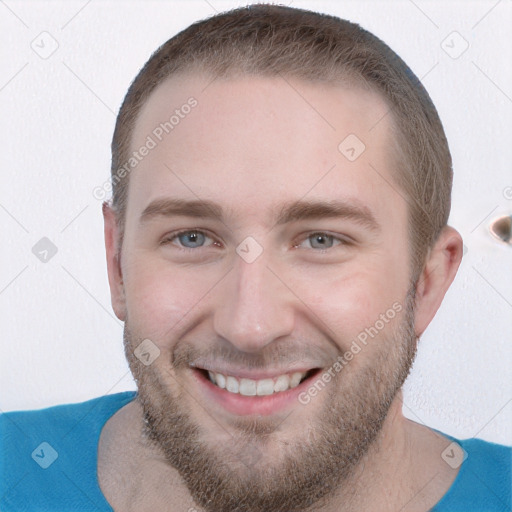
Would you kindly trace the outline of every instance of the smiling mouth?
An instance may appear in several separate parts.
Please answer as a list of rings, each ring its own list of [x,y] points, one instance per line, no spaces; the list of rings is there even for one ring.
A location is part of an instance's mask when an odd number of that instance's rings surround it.
[[[321,369],[315,368],[308,371],[284,374],[271,378],[258,379],[240,378],[215,372],[205,370],[197,368],[213,385],[230,393],[245,396],[266,396],[278,394],[294,388],[298,386],[306,380],[317,374]]]

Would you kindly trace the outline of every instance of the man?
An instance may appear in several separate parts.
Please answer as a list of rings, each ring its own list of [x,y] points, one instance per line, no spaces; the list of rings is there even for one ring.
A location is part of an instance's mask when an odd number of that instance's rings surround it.
[[[103,206],[108,273],[114,311],[125,324],[124,349],[139,390],[78,404],[3,415],[2,510],[70,510],[254,512],[331,511],[510,511],[510,448],[474,439],[461,442],[403,417],[400,391],[414,359],[418,340],[434,316],[457,271],[462,255],[461,235],[447,225],[452,181],[451,160],[442,125],[425,89],[398,56],[372,34],[345,20],[288,7],[256,5],[231,11],[192,25],[159,48],[132,83],[119,113],[112,145],[113,200]]]

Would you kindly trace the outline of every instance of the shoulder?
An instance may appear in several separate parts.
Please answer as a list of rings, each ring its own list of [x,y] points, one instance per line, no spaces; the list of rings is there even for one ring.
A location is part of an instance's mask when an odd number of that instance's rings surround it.
[[[432,511],[435,512],[454,512],[460,510],[467,512],[476,511],[511,511],[511,480],[512,448],[510,447],[478,439],[460,440],[449,438],[462,448],[462,461],[458,475],[448,492]],[[451,455],[448,447],[444,457]],[[446,462],[450,463],[449,458],[445,458]]]
[[[97,398],[81,403],[61,405],[38,410],[8,412],[0,415],[0,511],[35,509],[36,503],[38,509],[45,509],[45,502],[49,509],[54,509],[58,503],[65,503],[68,510],[81,510],[80,503],[85,499],[102,505],[96,478],[97,446],[102,427],[111,416],[123,406],[133,400],[136,392],[126,392]]]
[[[94,418],[118,409],[121,405],[130,401],[135,397],[135,392],[130,391],[98,397],[84,402],[59,405],[42,409],[14,411],[0,414],[0,426],[7,429],[13,429],[17,423],[21,423],[28,428],[35,425],[39,427],[41,423],[48,424],[76,423],[76,421],[85,418],[91,414],[90,418]]]
[[[458,441],[468,454],[471,453],[472,461],[472,465],[481,467],[496,468],[506,471],[510,474],[510,470],[512,447],[485,441],[480,439],[470,439],[466,440]]]
[[[121,407],[132,400],[135,396],[135,392],[125,392],[112,395],[107,395],[79,403],[60,405],[38,410],[15,411],[0,414],[0,433],[1,444],[0,449],[4,457],[16,452],[20,455],[27,449],[31,448],[29,455],[40,443],[52,440],[56,444],[68,448],[75,440],[79,439],[83,442],[103,427],[106,421]],[[91,442],[94,437],[90,437]]]

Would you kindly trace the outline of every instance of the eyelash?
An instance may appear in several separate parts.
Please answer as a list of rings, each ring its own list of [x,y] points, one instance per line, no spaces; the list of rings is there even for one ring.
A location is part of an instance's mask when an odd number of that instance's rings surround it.
[[[327,232],[317,231],[312,231],[303,236],[302,241],[306,240],[314,235],[325,235],[332,238],[334,240],[340,243],[326,249],[321,249],[309,248],[307,249],[319,253],[317,252],[324,253],[331,249],[340,245],[348,246],[353,244],[351,241],[344,237],[338,237]],[[209,238],[214,239],[207,233],[209,232],[199,229],[186,229],[188,230],[183,230],[173,233],[171,233],[162,240],[161,245],[165,245],[172,244],[173,240],[178,239],[181,235],[193,233],[201,234]],[[191,248],[180,246],[176,246],[179,250],[187,252],[195,251],[205,247]],[[294,244],[293,243],[293,248],[298,248],[300,243]],[[219,244],[214,241],[211,245]]]

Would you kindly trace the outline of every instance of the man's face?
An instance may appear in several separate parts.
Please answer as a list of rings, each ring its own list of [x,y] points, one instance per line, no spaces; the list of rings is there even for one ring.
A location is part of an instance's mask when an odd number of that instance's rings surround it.
[[[386,105],[376,94],[360,90],[279,78],[247,77],[225,80],[190,75],[166,81],[152,94],[137,120],[131,146],[136,151],[151,137],[156,144],[131,173],[121,263],[126,304],[125,344],[152,436],[183,477],[195,499],[208,510],[293,510],[303,508],[331,492],[353,468],[380,430],[390,404],[408,372],[415,351],[407,227],[407,205],[392,177],[393,154]],[[159,356],[147,367],[132,352],[145,338],[160,349]],[[179,215],[174,207],[191,201],[207,207]],[[168,133],[156,129],[178,110],[179,120]],[[310,391],[328,370],[332,378]],[[179,110],[192,96],[198,105]],[[207,371],[222,375],[211,382]],[[336,216],[328,207],[338,206]]]

